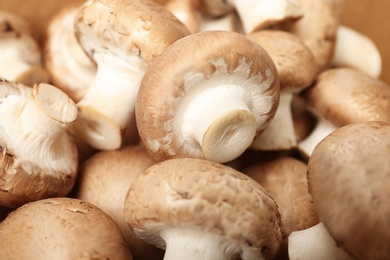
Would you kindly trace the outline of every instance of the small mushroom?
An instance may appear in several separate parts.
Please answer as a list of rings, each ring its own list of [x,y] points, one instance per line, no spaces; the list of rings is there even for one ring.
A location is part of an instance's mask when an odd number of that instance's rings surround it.
[[[126,220],[136,235],[157,246],[166,250],[164,259],[212,259],[216,260],[243,259],[270,259],[276,254],[282,239],[282,230],[277,206],[265,189],[255,181],[242,173],[224,165],[202,159],[192,158],[179,158],[163,161],[150,167],[133,182],[126,197],[124,209]]]
[[[58,11],[52,18],[48,24],[45,34],[44,49],[43,53],[45,66],[50,76],[52,84],[59,88],[63,91],[77,103],[85,94],[89,88],[96,74],[96,64],[86,54],[78,42],[74,30],[74,21],[80,5],[71,5]]]
[[[131,260],[132,258],[130,251],[127,247],[120,231],[115,222],[105,213],[102,210],[91,204],[77,199],[67,198],[49,198],[25,204],[12,212],[11,212],[5,220],[0,223],[1,259],[11,259],[15,260],[32,259],[54,259],[58,260],[79,259],[101,259],[124,260]]]
[[[244,34],[241,21],[236,12],[229,12],[229,13],[225,15],[220,17],[216,17],[205,14],[201,14],[200,26],[199,31],[208,31],[215,30],[230,31],[238,33]]]
[[[48,197],[68,195],[74,184],[78,165],[78,152],[75,144],[68,134],[67,129],[76,120],[77,109],[73,101],[63,92],[51,85],[42,83],[31,88],[21,84],[17,84],[3,80],[0,84],[0,169],[1,176],[0,181],[0,205],[13,208],[20,206],[28,202]]]
[[[157,161],[177,157],[189,157],[202,158],[223,163],[235,159],[249,147],[255,137],[262,133],[269,124],[273,117],[279,100],[279,83],[278,76],[274,63],[262,47],[240,34],[226,31],[209,31],[192,34],[172,44],[158,57],[151,64],[142,81],[139,89],[136,106],[136,115],[137,125],[141,140]]]
[[[292,105],[292,100],[295,95],[311,85],[317,73],[316,61],[314,56],[311,51],[301,39],[290,33],[279,30],[262,30],[247,35],[252,40],[253,40],[264,48],[274,62],[279,75],[280,85],[280,101],[275,115],[270,124],[260,136],[255,139],[250,148],[262,150],[287,150],[296,147],[297,143],[291,107]]]
[[[42,66],[41,53],[37,40],[27,20],[23,18],[15,13],[4,11],[0,11],[0,50],[1,54],[0,67],[0,76],[10,81],[15,81],[31,87],[36,83],[49,83],[49,75]]]
[[[97,206],[112,217],[117,224],[122,232],[134,259],[144,260],[163,259],[163,251],[155,247],[136,237],[126,223],[123,208],[126,195],[129,188],[136,178],[145,171],[148,167],[152,166],[155,162],[143,146],[130,145],[117,150],[109,151],[101,151],[92,156],[82,164],[78,174],[74,197],[93,204]]]
[[[390,123],[381,121],[366,121],[346,125],[335,130],[321,141],[313,151],[308,163],[308,174],[309,188],[316,209],[322,222],[338,245],[351,255],[353,259],[364,260],[390,259],[389,243],[390,239],[390,193],[388,188],[390,184],[390,162],[389,158],[390,150]]]
[[[311,110],[318,119],[315,128],[307,138],[298,143],[298,148],[310,156],[314,148],[323,138],[336,129],[342,126],[352,123],[377,120],[386,122],[390,122],[390,86],[381,80],[374,78],[359,70],[351,68],[334,68],[325,71],[319,74],[314,85],[304,91],[302,94]]]
[[[141,80],[151,61],[156,57],[167,47],[178,39],[190,34],[188,30],[175,16],[160,5],[152,1],[142,0],[113,1],[103,0],[92,0],[86,2],[80,7],[75,19],[75,32],[80,45],[97,65],[97,73],[90,87],[84,96],[77,104],[79,111],[79,116],[74,126],[75,135],[84,140],[93,147],[100,150],[110,150],[119,148],[122,144],[126,129],[135,129],[134,109],[135,101]],[[135,130],[132,135],[137,135]]]
[[[189,30],[192,33],[198,32],[200,27],[201,15],[198,9],[197,8],[196,1],[192,0],[165,0],[165,2],[167,2],[162,5],[169,11],[175,15]]]

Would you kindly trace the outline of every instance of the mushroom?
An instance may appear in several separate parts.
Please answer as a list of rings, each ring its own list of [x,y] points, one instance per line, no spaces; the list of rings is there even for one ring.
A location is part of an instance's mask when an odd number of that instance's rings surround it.
[[[340,15],[342,7],[342,0],[299,0],[304,14],[302,18],[295,22],[282,26],[283,29],[288,31],[301,38],[310,49],[316,58],[317,66],[317,71],[320,72],[326,69],[330,66],[336,44],[337,30],[340,23]]]
[[[79,116],[74,126],[75,135],[84,140],[93,147],[100,150],[118,149],[122,144],[123,136],[127,128],[135,130],[134,106],[139,84],[150,62],[172,43],[190,33],[186,27],[171,13],[160,5],[151,1],[141,0],[112,1],[104,0],[92,0],[86,2],[80,7],[75,19],[75,31],[77,39],[84,50],[97,63],[97,72],[93,82],[83,98],[77,104],[79,111]],[[132,135],[137,135],[136,129]]]
[[[198,32],[199,30],[201,15],[199,11],[196,6],[196,1],[192,0],[165,0],[165,2],[163,5],[166,9],[175,15],[189,30],[192,33]]]
[[[127,247],[120,231],[115,222],[105,213],[102,210],[91,204],[77,199],[67,198],[50,198],[28,203],[11,212],[5,220],[0,225],[1,259],[12,259],[16,260],[31,259],[54,259],[58,260],[79,259],[97,259],[130,260],[132,259],[130,251]]]
[[[132,145],[111,151],[101,151],[95,154],[82,164],[78,174],[74,197],[93,204],[97,206],[112,217],[119,227],[126,241],[134,259],[163,259],[163,251],[149,244],[135,236],[127,225],[123,211],[124,202],[128,189],[138,176],[144,172],[148,167],[152,166],[155,162],[143,146],[137,145]]]
[[[230,31],[238,33],[244,34],[241,21],[238,16],[239,15],[235,12],[229,12],[229,13],[223,16],[219,17],[214,17],[206,14],[202,14],[201,16],[200,25],[199,31],[206,31],[215,30]]]
[[[45,34],[44,48],[43,52],[45,67],[50,75],[52,84],[59,88],[63,91],[76,102],[77,102],[84,96],[92,82],[96,74],[96,64],[86,54],[78,42],[74,30],[74,21],[80,5],[72,5],[65,8],[60,9],[52,18],[48,24]]]
[[[241,170],[243,173],[257,181],[260,185],[266,189],[273,198],[278,206],[284,230],[287,237],[294,231],[303,230],[311,227],[319,223],[318,215],[313,206],[312,199],[308,189],[307,176],[307,165],[303,162],[290,156],[282,156],[262,162],[255,163]],[[280,249],[280,256],[287,256],[287,240],[285,240]]]
[[[255,137],[263,132],[273,118],[279,99],[279,83],[278,76],[274,63],[264,49],[245,36],[237,33],[225,31],[208,31],[192,34],[177,41],[170,46],[158,57],[152,62],[141,83],[136,102],[136,121],[141,140],[156,160],[161,161],[169,158],[184,157],[204,158],[209,160],[223,163],[235,159],[249,147]]]
[[[319,74],[314,85],[304,91],[302,94],[311,110],[318,119],[315,128],[307,138],[298,143],[298,148],[303,151],[306,155],[310,156],[315,146],[327,135],[339,127],[352,123],[376,120],[390,122],[390,86],[379,79],[373,78],[359,70],[351,68],[333,68],[325,71]]]
[[[4,11],[0,11],[0,48],[1,52],[0,71],[0,76],[10,81],[16,81],[28,86],[32,86],[36,83],[45,83],[49,82],[49,76],[45,69],[42,68],[41,52],[35,35],[29,25],[28,21],[15,13]]]
[[[372,77],[378,78],[380,76],[382,67],[382,60],[381,55],[376,45],[373,40],[359,32],[351,28],[346,26],[340,25],[337,30],[336,42],[335,49],[331,62],[332,65],[336,67],[350,67],[358,69],[366,73]]]
[[[31,88],[21,84],[17,84],[3,80],[0,84],[0,169],[1,176],[0,181],[0,206],[14,208],[29,202],[48,197],[68,195],[74,184],[78,165],[78,155],[76,145],[67,133],[67,129],[76,120],[77,109],[74,103],[65,93],[51,85],[42,83]]]
[[[317,73],[316,61],[314,56],[311,51],[300,38],[288,32],[277,30],[261,30],[248,35],[249,38],[263,47],[274,62],[279,75],[280,85],[280,101],[275,115],[270,124],[260,136],[255,139],[250,148],[262,150],[287,150],[297,146],[297,142],[291,108],[292,104],[292,100],[295,95],[311,85]]]
[[[176,158],[157,163],[150,167],[133,182],[126,197],[124,209],[126,220],[136,235],[157,246],[166,250],[164,259],[212,259],[216,260],[243,259],[271,259],[279,248],[283,235],[277,206],[265,189],[255,181],[242,173],[224,165],[206,160],[194,158]]]
[[[353,259],[359,260],[390,259],[389,243],[390,239],[390,225],[389,221],[390,211],[390,198],[389,194],[390,176],[390,161],[388,156],[390,152],[390,123],[380,121],[366,121],[346,125],[335,130],[321,141],[314,150],[308,162],[308,174],[309,188],[316,209],[322,222],[338,245],[351,255]]]

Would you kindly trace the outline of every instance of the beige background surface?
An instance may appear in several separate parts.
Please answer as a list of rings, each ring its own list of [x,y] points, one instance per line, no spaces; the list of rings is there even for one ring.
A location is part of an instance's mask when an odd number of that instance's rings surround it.
[[[390,19],[388,16],[390,9],[390,0],[344,0],[343,13],[341,17],[342,23],[363,33],[373,39],[382,54],[383,62],[383,69],[381,77],[383,80],[390,84]],[[82,3],[85,0],[9,0],[0,0],[0,9],[15,11],[30,20],[33,25],[41,32],[45,25],[56,10],[65,5]]]

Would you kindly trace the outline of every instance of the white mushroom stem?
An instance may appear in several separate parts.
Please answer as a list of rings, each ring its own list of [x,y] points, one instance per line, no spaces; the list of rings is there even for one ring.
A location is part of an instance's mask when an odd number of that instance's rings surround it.
[[[123,135],[129,124],[135,124],[134,113],[135,101],[139,86],[148,65],[136,55],[131,62],[120,57],[104,53],[95,53],[94,59],[98,65],[96,77],[87,93],[77,104],[80,111],[80,120],[77,121],[77,132],[82,135],[89,144],[96,149],[109,150],[119,148],[122,143]]]
[[[358,69],[364,72],[373,77],[377,78],[380,76],[382,68],[382,62],[381,55],[376,45],[371,39],[357,31],[351,28],[344,26],[339,26],[337,30],[335,50],[332,59],[332,65],[338,67],[350,67]]]
[[[312,132],[311,131],[310,135],[300,142],[298,142],[298,148],[302,151],[308,156],[311,156],[312,153],[315,148],[319,142],[332,132],[338,128],[332,123],[328,120],[321,116],[318,116],[318,120],[316,125]]]
[[[244,88],[238,85],[232,84],[222,84],[211,87],[199,87],[198,91],[188,91],[185,99],[186,107],[182,116],[183,122],[181,128],[184,139],[190,141],[196,139],[198,146],[202,147],[204,158],[214,161],[223,163],[235,159],[247,149],[252,142],[256,133],[257,124],[256,120],[248,106],[249,101],[246,100]]]
[[[166,246],[164,260],[176,260],[180,259],[193,260],[207,260],[211,259],[216,260],[224,260],[237,259],[237,256],[243,255],[242,248],[236,243],[220,236],[213,234],[195,230],[181,228],[170,228],[160,232],[160,236],[164,239]],[[247,259],[256,259],[260,260],[263,259],[261,255],[257,254],[255,258],[244,258]]]
[[[348,255],[344,250],[337,246],[335,241],[326,228],[322,222],[314,226],[304,230],[296,231],[292,232],[288,238],[288,254],[290,260],[314,260],[312,259],[321,260],[352,260],[353,258]]]
[[[275,115],[269,126],[265,130],[261,135],[254,140],[251,146],[253,149],[264,150],[286,150],[296,146],[297,142],[295,133],[293,120],[292,116],[291,105],[294,93],[281,90],[280,95],[279,104]]]

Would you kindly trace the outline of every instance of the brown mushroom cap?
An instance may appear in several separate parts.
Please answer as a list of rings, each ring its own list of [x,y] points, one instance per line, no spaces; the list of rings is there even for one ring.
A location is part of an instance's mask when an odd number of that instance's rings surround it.
[[[269,56],[262,47],[240,34],[226,31],[208,31],[193,34],[178,40],[166,49],[161,55],[152,62],[141,83],[136,102],[136,115],[137,125],[141,139],[147,148],[158,161],[174,157],[189,157],[204,158],[221,162],[229,161],[240,155],[250,144],[255,136],[260,134],[269,124],[276,110],[279,99],[279,82],[275,66]],[[182,130],[184,125],[191,125],[188,131],[197,131],[206,124],[207,120],[214,122],[204,135],[199,130],[199,136]],[[189,111],[195,111],[194,104],[199,104],[196,114],[203,120],[196,120],[196,116],[189,118],[184,116]],[[227,111],[233,104],[231,94],[240,101],[240,108]],[[219,122],[211,121],[210,114],[217,117],[216,113],[220,113]],[[211,98],[210,93],[219,96]],[[203,149],[205,146],[212,150]],[[217,106],[223,102],[228,103]],[[222,130],[217,132],[212,130]]]
[[[389,158],[390,150],[390,125],[384,122],[376,121],[351,124],[337,129],[320,142],[314,150],[309,160],[308,169],[309,188],[312,195],[315,207],[321,219],[337,243],[347,251],[356,259],[389,259],[390,224],[389,220],[390,212],[390,162]]]
[[[149,234],[155,239],[149,241],[161,247],[165,246],[158,236],[158,232],[170,228],[179,228],[202,231],[214,234],[236,242],[243,249],[248,247],[262,254],[267,259],[273,256],[280,246],[282,235],[280,217],[276,204],[263,187],[247,176],[229,167],[210,161],[193,158],[179,158],[163,161],[148,168],[144,174],[140,175],[130,188],[126,198],[124,209],[126,220],[136,234],[142,236]]]
[[[125,243],[121,233],[114,221],[104,212],[92,204],[75,199],[67,198],[52,198],[29,203],[13,211],[4,221],[0,223],[1,259],[31,259],[31,257],[38,259],[56,259],[60,260],[71,259],[115,259],[119,260],[132,259],[131,254]]]
[[[356,122],[377,120],[380,121],[390,122],[390,86],[378,79],[371,77],[364,73],[356,69],[348,68],[336,68],[327,70],[319,74],[314,85],[304,91],[304,97],[307,102],[308,106],[312,108],[315,113],[325,118],[337,127]]]
[[[163,252],[155,247],[136,237],[126,223],[123,211],[123,207],[126,195],[129,188],[136,178],[147,168],[154,164],[155,162],[143,146],[127,146],[120,149],[112,151],[105,151],[99,152],[89,158],[80,168],[75,189],[75,197],[84,201],[92,203],[110,215],[118,225],[124,236],[132,254],[135,259],[163,259]]]

